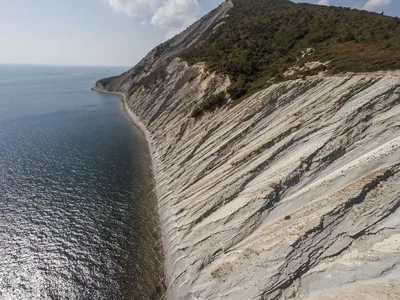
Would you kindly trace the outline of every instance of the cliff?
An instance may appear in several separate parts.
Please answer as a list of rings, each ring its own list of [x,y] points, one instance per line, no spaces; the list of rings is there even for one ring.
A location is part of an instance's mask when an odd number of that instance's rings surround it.
[[[206,111],[194,118],[191,113],[208,98],[230,89],[232,77],[212,70],[203,61],[189,64],[180,57],[188,46],[201,45],[227,17],[233,4],[228,1],[178,36],[153,50],[135,67],[121,76],[99,81],[96,85],[97,90],[121,93],[128,111],[146,133],[151,150],[162,227],[168,299],[400,299],[400,148],[400,71],[361,73],[320,74],[271,84],[251,95],[246,95],[240,102],[227,99],[227,103]]]

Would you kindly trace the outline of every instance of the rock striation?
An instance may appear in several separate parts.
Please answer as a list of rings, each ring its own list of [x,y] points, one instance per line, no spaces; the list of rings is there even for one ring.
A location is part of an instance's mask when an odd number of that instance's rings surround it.
[[[151,152],[162,227],[168,299],[400,299],[400,71],[328,76],[314,76],[273,85],[249,97],[237,105],[226,106],[204,114],[198,118],[191,118],[193,108],[209,96],[226,90],[230,84],[229,77],[207,72],[204,62],[190,65],[177,57],[187,44],[199,38],[205,30],[213,29],[227,13],[232,4],[228,1],[177,37],[155,49],[134,68],[121,76],[99,81],[96,86],[97,90],[122,94],[128,112],[146,133]]]

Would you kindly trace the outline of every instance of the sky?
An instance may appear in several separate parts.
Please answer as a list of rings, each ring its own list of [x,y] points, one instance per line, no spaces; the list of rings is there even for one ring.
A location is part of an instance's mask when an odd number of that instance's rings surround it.
[[[67,0],[0,0],[0,64],[25,64],[70,65],[118,66],[130,67],[137,63],[147,52],[160,43],[180,32],[200,17],[223,2],[223,0]],[[344,6],[384,13],[393,16],[400,16],[400,0],[294,0],[294,2],[305,2],[326,5]]]

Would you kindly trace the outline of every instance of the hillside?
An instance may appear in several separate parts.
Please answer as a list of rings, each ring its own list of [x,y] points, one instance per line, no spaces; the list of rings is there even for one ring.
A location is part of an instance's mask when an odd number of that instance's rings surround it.
[[[126,112],[147,136],[152,159],[163,239],[167,300],[245,300],[249,299],[286,300],[343,300],[400,299],[400,70],[394,70],[398,63],[398,19],[354,10],[294,4],[283,0],[228,0],[177,36],[152,50],[138,65],[120,76],[101,80],[96,85],[96,90],[121,94]],[[310,28],[300,39],[293,33],[306,29],[281,16],[297,14],[320,20],[303,23]],[[246,67],[230,70],[227,63],[244,55],[248,53],[243,63],[252,62],[258,66],[250,74]],[[341,38],[343,31],[329,23],[335,12],[342,16],[336,23],[354,29],[353,36]],[[395,26],[383,34],[379,26]],[[226,91],[243,101],[230,100]],[[262,26],[271,27],[271,31],[257,29]],[[375,28],[374,39],[367,28]],[[330,37],[321,33],[333,30]],[[223,50],[223,40],[230,46]],[[233,32],[241,38],[235,42]],[[274,67],[280,69],[274,73],[270,73]],[[324,37],[317,40],[318,32]]]
[[[380,70],[400,69],[400,19],[354,9],[303,4],[296,4],[286,0],[233,0],[234,7],[229,11],[229,16],[223,20],[224,24],[208,34],[207,38],[200,44],[194,44],[180,56],[191,63],[198,62],[206,62],[210,70],[229,75],[232,81],[229,92],[233,98],[238,98],[258,90],[273,82],[285,80],[284,72],[293,65],[304,66],[305,63],[312,61],[329,62],[326,67],[330,75],[342,72],[368,72]],[[306,70],[286,79],[291,79],[317,73]],[[313,52],[302,57],[302,53],[312,47]],[[316,70],[325,70],[324,66]]]
[[[175,58],[179,57],[191,64],[205,61],[208,71],[229,76],[231,84],[227,91],[231,99],[242,99],[263,88],[275,83],[317,74],[321,71],[331,75],[346,72],[368,72],[400,69],[400,19],[360,10],[338,7],[332,7],[292,2],[287,0],[226,0],[221,6],[205,16],[182,33],[155,48],[136,66],[121,76],[116,78],[119,85],[114,88],[123,91],[129,88],[131,95],[137,86],[164,79],[166,65]],[[195,116],[224,105],[226,101],[208,99],[208,103],[200,103]],[[100,81],[103,85],[112,85],[113,80],[107,79]]]

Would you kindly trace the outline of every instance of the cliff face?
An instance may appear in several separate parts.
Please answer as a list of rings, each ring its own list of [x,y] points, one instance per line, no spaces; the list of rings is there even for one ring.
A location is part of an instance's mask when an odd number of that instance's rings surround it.
[[[227,0],[216,9],[215,9],[181,33],[173,38],[158,46],[148,53],[138,64],[128,71],[120,76],[103,79],[97,82],[96,87],[114,91],[116,92],[130,94],[136,89],[142,85],[146,85],[152,82],[163,79],[165,74],[164,70],[170,61],[186,49],[200,40],[206,33],[214,28],[226,15],[233,5],[231,0]]]
[[[400,157],[400,71],[328,76],[315,76],[273,85],[251,96],[233,107],[225,106],[195,119],[190,116],[193,108],[211,95],[224,91],[230,84],[228,77],[207,72],[204,63],[190,65],[175,56],[195,37],[196,41],[206,29],[217,26],[232,5],[229,1],[170,42],[167,50],[154,49],[139,65],[119,77],[103,80],[97,83],[98,90],[122,93],[127,107],[145,127],[152,153],[163,236],[168,299],[400,299]]]

